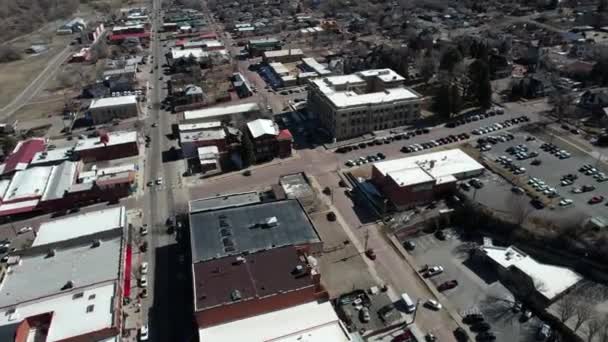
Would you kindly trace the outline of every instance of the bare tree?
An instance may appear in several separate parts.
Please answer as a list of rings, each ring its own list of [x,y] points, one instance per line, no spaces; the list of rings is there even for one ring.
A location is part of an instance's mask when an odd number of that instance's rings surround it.
[[[580,327],[593,316],[594,311],[593,307],[585,297],[579,297],[577,301],[578,302],[575,306],[575,319],[573,332],[577,332]]]
[[[521,225],[526,219],[535,209],[526,201],[522,200],[521,196],[516,194],[512,193],[508,201],[509,210],[515,220],[515,224]]]
[[[586,322],[586,330],[587,342],[592,342],[595,336],[599,333],[600,333],[603,327],[604,322],[600,321],[602,320],[596,317],[593,317],[593,318]]]
[[[558,303],[557,308],[557,312],[562,323],[564,323],[570,319],[575,313],[575,307],[577,299],[574,295],[568,294],[561,299]]]

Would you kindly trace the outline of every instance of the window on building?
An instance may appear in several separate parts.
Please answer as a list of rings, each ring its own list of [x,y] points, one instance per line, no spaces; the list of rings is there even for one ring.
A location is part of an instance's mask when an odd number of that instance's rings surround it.
[[[92,300],[96,298],[96,295],[95,294],[91,294],[90,296],[89,294],[88,300]]]
[[[94,305],[88,305],[86,309],[86,313],[90,313],[94,311]]]
[[[84,294],[82,293],[84,292],[77,292],[79,293],[75,293],[73,296],[73,300],[77,299],[82,298]]]

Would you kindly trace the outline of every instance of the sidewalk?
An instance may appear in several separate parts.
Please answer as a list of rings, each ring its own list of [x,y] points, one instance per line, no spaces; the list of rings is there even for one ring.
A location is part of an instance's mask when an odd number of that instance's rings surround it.
[[[122,312],[124,320],[123,327],[123,332],[128,332],[130,337],[123,337],[121,341],[137,341],[137,330],[143,325],[142,313],[140,305],[141,301],[138,296],[140,292],[138,284],[140,265],[143,260],[144,254],[139,252],[139,242],[142,238],[139,234],[139,228],[142,223],[142,212],[138,209],[136,210],[129,210],[127,213],[127,219],[128,227],[133,227],[128,229],[128,242],[131,246],[133,250],[131,265],[131,281],[129,285],[131,290],[129,298],[129,304],[123,303]]]

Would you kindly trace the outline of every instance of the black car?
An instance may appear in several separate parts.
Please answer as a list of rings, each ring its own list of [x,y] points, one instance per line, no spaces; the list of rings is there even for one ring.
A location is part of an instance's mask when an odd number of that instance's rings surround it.
[[[490,324],[489,324],[486,322],[480,322],[475,324],[474,323],[471,327],[471,330],[477,332],[485,332],[490,330],[491,328]]]
[[[461,188],[466,191],[469,191],[471,187],[470,186],[469,184],[465,183],[460,183]]]
[[[435,235],[436,238],[440,240],[445,240],[446,238],[446,236],[444,232],[442,231],[444,230],[437,230],[434,235]]]
[[[476,340],[479,341],[492,341],[496,340],[496,336],[491,332],[482,332],[476,336]]]
[[[534,199],[530,202],[532,206],[538,210],[540,210],[544,208],[545,206],[543,202],[538,199]]]
[[[468,336],[466,332],[462,327],[459,327],[453,332],[454,336],[458,342],[466,342],[469,340]]]
[[[378,152],[376,156],[380,159],[382,160],[386,158],[386,157],[382,152]]]
[[[478,313],[472,313],[474,314],[470,314],[466,315],[463,319],[463,322],[466,324],[474,324],[479,323],[484,321],[484,318],[482,314]]]

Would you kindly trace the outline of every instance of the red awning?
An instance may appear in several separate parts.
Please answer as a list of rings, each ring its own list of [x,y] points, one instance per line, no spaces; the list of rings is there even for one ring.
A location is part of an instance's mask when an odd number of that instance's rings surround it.
[[[285,129],[280,131],[278,136],[277,137],[278,140],[292,140],[293,138],[291,132],[287,129]]]
[[[131,286],[132,252],[132,248],[131,244],[126,245],[125,260],[125,264],[124,271],[125,269],[124,282],[124,296],[129,298],[131,290]]]

